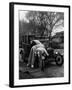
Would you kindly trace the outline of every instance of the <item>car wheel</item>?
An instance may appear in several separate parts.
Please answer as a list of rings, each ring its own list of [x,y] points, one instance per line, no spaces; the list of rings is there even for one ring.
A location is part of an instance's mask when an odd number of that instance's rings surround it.
[[[63,61],[63,56],[59,55],[57,55],[55,59],[56,64],[59,66],[61,66],[63,64],[64,60]]]

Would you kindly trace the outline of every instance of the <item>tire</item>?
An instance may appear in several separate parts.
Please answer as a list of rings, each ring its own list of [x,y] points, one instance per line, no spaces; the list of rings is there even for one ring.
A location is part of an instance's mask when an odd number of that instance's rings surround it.
[[[63,62],[64,64],[63,56],[59,55],[57,55],[55,59],[55,61],[58,66],[62,66]]]

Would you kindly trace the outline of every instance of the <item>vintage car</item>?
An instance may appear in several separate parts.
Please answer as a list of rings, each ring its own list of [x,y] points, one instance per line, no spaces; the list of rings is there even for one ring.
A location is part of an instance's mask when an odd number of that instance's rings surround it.
[[[64,62],[63,55],[61,55],[58,51],[54,52],[54,49],[50,47],[51,48],[48,48],[46,49],[49,55],[47,56],[44,54],[42,54],[42,58],[41,67],[40,66],[41,70],[45,70],[44,69],[46,63],[55,62],[57,66],[61,66],[63,63]],[[36,53],[35,54],[36,60],[34,61],[38,61],[35,63],[39,64],[39,60],[37,59],[39,59],[38,55],[39,57],[39,52],[38,52]]]
[[[47,42],[47,37],[43,37],[32,35],[27,35],[23,36],[22,42],[19,44],[20,46],[19,50],[20,49],[22,48],[24,50],[20,50],[20,56],[22,52],[22,60],[27,63],[28,61],[29,54],[32,46],[31,46],[30,42],[35,39],[36,39],[43,43],[46,42]],[[46,43],[46,45],[47,45],[47,44]]]
[[[56,65],[61,66],[63,64],[64,60],[63,59],[63,55],[61,55],[58,51],[54,52],[54,49],[51,47],[47,47],[46,45],[46,49],[49,55],[47,57],[44,53],[42,56],[42,60],[41,61],[43,62],[39,62],[39,58],[38,55],[39,57],[39,52],[35,53],[35,60],[36,58],[35,62],[35,66],[38,67],[39,65],[40,64],[41,64],[41,68],[40,66],[41,70],[44,70],[45,64],[45,63],[54,62],[52,61],[56,62]],[[30,41],[34,39],[36,38],[35,37],[34,35],[29,35],[31,36],[26,37],[27,39],[27,43],[25,39],[25,43],[23,40],[22,44],[22,48],[24,49],[24,52],[21,54],[25,57],[23,57],[23,61],[27,63],[28,61],[29,54],[31,49]],[[45,40],[44,39],[44,41],[45,41]],[[21,49],[21,51],[22,51],[22,50]],[[32,38],[33,38],[33,39],[32,39]]]

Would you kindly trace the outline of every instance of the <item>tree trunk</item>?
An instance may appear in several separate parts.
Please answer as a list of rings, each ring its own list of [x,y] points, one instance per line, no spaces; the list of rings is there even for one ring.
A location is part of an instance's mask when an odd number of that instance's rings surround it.
[[[51,45],[52,40],[51,35],[52,31],[52,27],[49,33],[49,47],[52,47],[52,43]]]

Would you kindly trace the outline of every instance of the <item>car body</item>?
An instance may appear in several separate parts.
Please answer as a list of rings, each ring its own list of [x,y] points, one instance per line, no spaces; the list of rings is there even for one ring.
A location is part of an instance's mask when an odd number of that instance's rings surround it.
[[[63,59],[63,55],[61,55],[58,51],[54,52],[54,49],[50,47],[48,47],[48,43],[46,43],[47,47],[46,45],[45,47],[49,55],[48,56],[42,55],[42,63],[41,61],[42,65],[41,63],[41,69],[44,69],[45,63],[48,63],[54,61],[56,62],[56,65],[61,66],[63,64],[64,60]],[[31,49],[30,41],[36,39],[34,35],[30,35],[26,37],[27,36],[25,36],[27,39],[27,43],[25,39],[25,43],[23,40],[22,45],[23,50],[24,48],[24,53],[21,55],[25,56],[23,57],[23,61],[27,63],[28,61],[29,54]],[[38,60],[39,62],[38,58],[39,60],[38,54],[40,53],[35,53],[36,60],[34,60],[38,62],[35,62],[35,64],[38,64],[39,63]],[[40,38],[39,40],[41,40]],[[37,37],[37,39],[38,39],[38,38]],[[42,37],[42,39],[43,39],[43,38]],[[45,43],[45,40],[44,41]],[[37,65],[37,66],[38,66],[39,65]]]
[[[43,59],[42,57],[42,63],[41,70],[43,70],[45,66],[46,63],[55,62],[57,66],[62,66],[64,61],[63,56],[63,55],[58,52],[59,51],[54,52],[54,49],[50,47],[51,48],[48,48],[46,49],[49,55],[48,56],[44,55],[42,55]],[[39,53],[40,52],[36,53],[35,54],[36,58],[39,59],[38,58],[39,54],[38,56]],[[37,61],[38,61],[39,60],[37,60]]]

